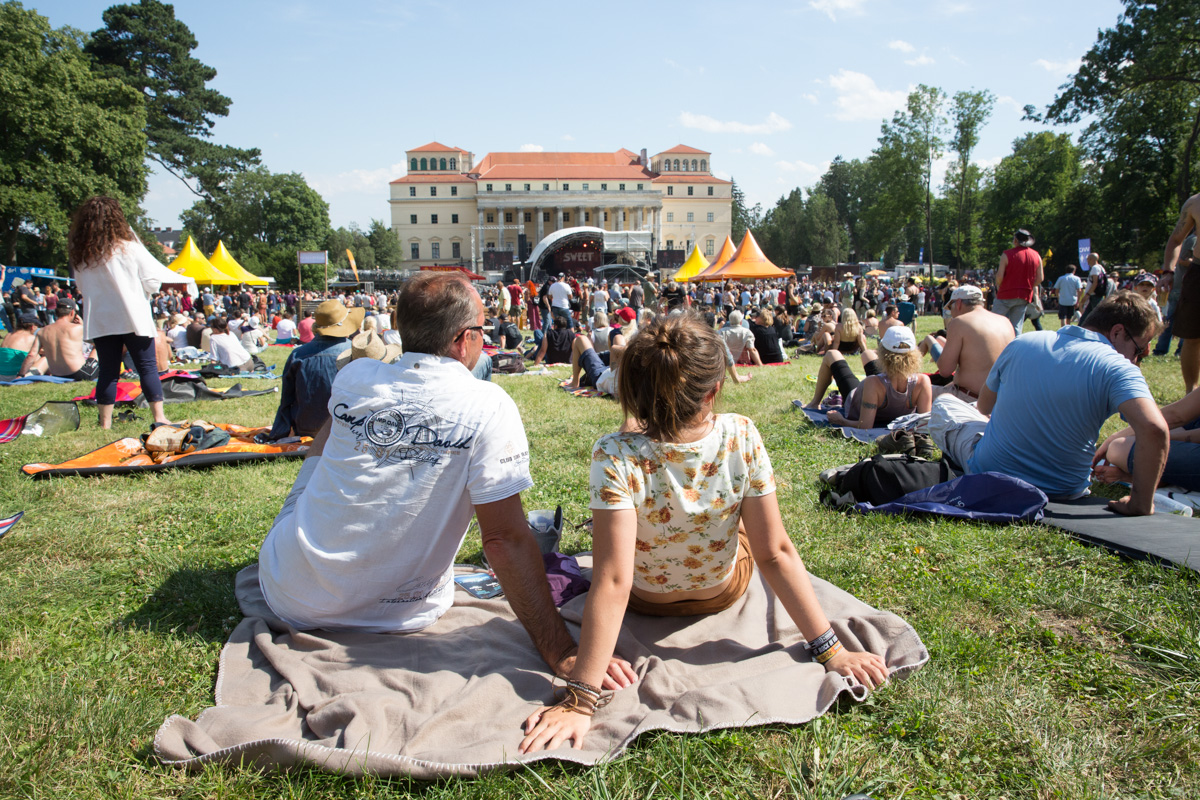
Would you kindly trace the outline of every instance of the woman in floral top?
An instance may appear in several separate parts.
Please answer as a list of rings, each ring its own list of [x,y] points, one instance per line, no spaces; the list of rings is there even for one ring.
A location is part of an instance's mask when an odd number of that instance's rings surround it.
[[[818,603],[806,571],[781,521],[770,461],[754,423],[743,416],[712,412],[726,367],[722,339],[692,314],[657,317],[629,342],[618,378],[618,395],[627,419],[637,420],[639,430],[602,436],[593,450],[590,485],[593,520],[594,572],[583,620],[580,649],[560,703],[529,716],[521,752],[555,748],[568,741],[580,749],[593,712],[604,703],[600,690],[627,607],[640,613],[663,616],[714,613],[730,607],[744,594],[756,564],[809,644],[811,656],[830,670],[852,677],[871,689],[886,679],[887,669],[880,655],[843,650]]]

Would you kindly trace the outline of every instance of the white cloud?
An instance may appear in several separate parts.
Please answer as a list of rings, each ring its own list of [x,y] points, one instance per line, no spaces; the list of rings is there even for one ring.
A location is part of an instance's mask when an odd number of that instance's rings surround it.
[[[693,128],[712,133],[770,134],[788,130],[792,127],[791,122],[772,111],[764,122],[752,124],[734,121],[721,121],[708,116],[684,111],[680,113],[679,121],[685,128]]]
[[[1023,106],[1011,96],[1004,95],[997,98],[997,105],[1010,107],[1015,110],[1023,113]]]
[[[330,195],[369,191],[378,192],[391,181],[406,174],[407,164],[402,162],[371,170],[358,169],[342,172],[332,176],[305,176],[308,183],[322,195]]]
[[[570,134],[566,134],[561,137],[563,141],[574,141],[574,137]]]
[[[971,4],[964,2],[956,2],[953,0],[944,0],[939,6],[938,10],[941,14],[948,15],[960,14],[972,10]]]
[[[712,173],[714,176],[723,180],[732,180],[732,174],[724,171],[716,170],[712,170]]]
[[[535,153],[544,151],[544,147],[542,145],[534,144],[522,144],[519,149],[520,152]]]
[[[786,172],[798,172],[811,175],[816,175],[821,174],[822,168],[816,165],[811,164],[802,160],[796,160],[794,161],[776,161],[775,166],[780,170]]]
[[[906,53],[910,53],[915,52],[915,47],[906,41],[900,40],[895,40],[889,43],[888,48],[896,50]]]
[[[997,156],[990,158],[977,158],[972,160],[973,164],[981,169],[991,169],[997,166],[1001,162],[1004,157],[1002,156]]]
[[[836,22],[838,13],[844,12],[851,15],[862,15],[864,12],[862,8],[866,0],[810,0],[809,6],[818,11],[825,13],[831,20]]]
[[[906,104],[908,94],[906,90],[886,91],[877,86],[873,79],[864,74],[843,69],[829,78],[830,86],[839,93],[834,102],[836,110],[833,117],[841,121],[870,121],[890,118],[893,112]]]
[[[750,152],[762,156],[772,156],[776,154],[774,152],[769,146],[764,143],[758,142],[754,142],[749,147]]]
[[[920,66],[931,65],[935,63],[934,59],[927,55],[923,54],[913,59],[905,60],[905,64],[912,66]]]
[[[1074,73],[1078,70],[1081,64],[1081,59],[1075,59],[1062,62],[1056,62],[1043,59],[1037,59],[1034,64],[1057,76],[1065,78]]]
[[[800,95],[801,98],[805,100],[814,105],[818,103],[818,98],[815,94],[809,93],[805,93]]]

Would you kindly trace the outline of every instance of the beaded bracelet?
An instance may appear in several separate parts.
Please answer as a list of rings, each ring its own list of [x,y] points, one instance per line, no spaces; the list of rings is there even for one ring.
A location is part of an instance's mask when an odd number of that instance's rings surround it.
[[[583,692],[571,685],[567,685],[562,688],[563,696],[552,708],[559,708],[590,717],[594,715],[595,711],[605,706],[611,701],[612,695],[596,696]]]

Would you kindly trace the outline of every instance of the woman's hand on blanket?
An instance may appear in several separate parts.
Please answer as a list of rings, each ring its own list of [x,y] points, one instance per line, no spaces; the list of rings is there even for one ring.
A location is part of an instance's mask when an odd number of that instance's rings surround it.
[[[826,671],[835,671],[845,676],[854,678],[871,690],[887,680],[888,671],[883,658],[876,654],[868,652],[852,652],[844,649],[825,664]]]
[[[541,708],[532,714],[525,722],[526,735],[519,746],[519,753],[528,753],[543,749],[554,749],[569,741],[576,750],[582,749],[583,740],[590,727],[591,717],[559,707]]]
[[[601,685],[602,690],[611,691],[631,686],[637,679],[637,675],[632,666],[629,662],[614,655],[610,660]],[[557,665],[556,674],[562,677],[569,677],[574,669],[578,648],[574,648]]]

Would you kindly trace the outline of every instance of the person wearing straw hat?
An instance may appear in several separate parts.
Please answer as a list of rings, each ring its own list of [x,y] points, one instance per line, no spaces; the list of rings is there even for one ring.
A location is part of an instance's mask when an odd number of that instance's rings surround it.
[[[282,375],[280,402],[269,436],[272,441],[294,435],[314,436],[329,418],[328,406],[333,382],[337,372],[336,358],[351,347],[350,338],[359,332],[365,313],[363,308],[348,309],[340,300],[332,299],[319,304],[312,318],[313,339],[293,350],[286,361]]]
[[[359,333],[350,339],[350,347],[339,353],[336,357],[336,369],[339,371],[353,361],[363,358],[368,358],[387,364],[393,363],[402,353],[401,345],[385,344],[382,338],[373,330],[367,330]]]

